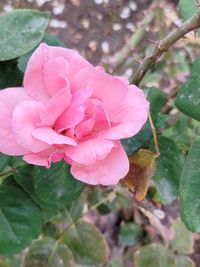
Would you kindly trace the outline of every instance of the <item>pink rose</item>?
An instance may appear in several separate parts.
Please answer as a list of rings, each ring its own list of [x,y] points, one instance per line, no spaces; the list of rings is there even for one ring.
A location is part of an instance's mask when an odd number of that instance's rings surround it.
[[[71,50],[57,47],[51,47],[42,43],[29,60],[24,79],[24,87],[16,88],[8,88],[0,91],[0,123],[1,127],[0,136],[0,152],[10,155],[17,156],[23,155],[23,159],[28,163],[43,166],[50,167],[51,163],[63,159],[71,165],[71,172],[75,178],[86,183],[94,185],[98,184],[107,185],[115,184],[126,175],[129,169],[129,162],[127,156],[120,143],[120,139],[130,137],[138,133],[147,120],[149,104],[146,100],[143,92],[135,86],[129,84],[126,78],[108,75],[101,67],[94,67],[87,61],[79,55]]]

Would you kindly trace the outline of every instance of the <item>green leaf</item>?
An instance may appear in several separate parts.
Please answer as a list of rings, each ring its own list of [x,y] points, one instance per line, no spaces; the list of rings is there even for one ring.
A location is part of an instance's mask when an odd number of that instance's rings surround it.
[[[189,78],[188,82],[181,87],[175,101],[175,104],[178,109],[185,114],[199,121],[200,121],[200,80],[199,76],[200,62],[200,58],[198,58],[193,65],[191,72],[190,78]]]
[[[196,123],[196,121],[192,120],[187,116],[182,113],[178,113],[180,114],[177,114],[177,119],[176,123],[172,126],[165,130],[164,130],[163,134],[167,137],[174,140],[178,145],[182,151],[186,153],[189,147],[191,142],[191,138],[193,137],[194,133],[193,131],[194,127],[194,123]]]
[[[182,16],[184,19],[185,20],[189,19],[194,14],[197,9],[196,5],[196,1],[194,0],[179,0],[179,6],[180,12]]]
[[[179,217],[174,224],[171,226],[174,228],[175,232],[175,237],[171,240],[170,244],[173,249],[174,250],[179,253],[182,254],[189,254],[193,253],[193,236],[191,232],[187,230],[187,229],[183,223],[181,221]]]
[[[45,34],[42,40],[40,41],[43,42],[44,42],[49,45],[52,46],[65,47],[65,44],[61,41],[55,36],[50,34]],[[27,64],[30,58],[35,51],[37,47],[35,48],[29,52],[24,55],[21,56],[18,61],[18,68],[23,72],[25,72]]]
[[[5,168],[8,163],[10,157],[4,154],[0,153],[0,172]]]
[[[141,239],[143,234],[142,229],[139,225],[132,223],[126,223],[121,226],[119,236],[119,243],[125,246],[129,246],[134,245]]]
[[[167,101],[167,97],[165,93],[159,89],[155,87],[151,87],[150,89],[149,87],[148,99],[150,103],[150,111],[152,115],[152,116],[156,116],[161,110],[163,106],[164,106]]]
[[[182,255],[178,255],[177,257],[176,255],[176,267],[194,267],[196,266],[194,262],[187,256]]]
[[[70,227],[63,236],[62,242],[63,242],[69,247],[73,254],[78,264],[87,265],[97,266],[106,262],[108,257],[108,247],[106,241],[104,237],[96,227],[92,224],[83,221],[79,221],[77,224]]]
[[[42,39],[45,31],[48,24],[49,16],[49,12],[41,12],[30,10],[23,9],[19,9],[8,13],[0,17],[0,34],[1,38],[0,45],[0,61],[4,61],[16,58],[28,52],[38,45],[38,44]]]
[[[57,36],[50,34],[45,34],[41,42],[45,42],[47,44],[51,46],[64,47],[66,47],[64,43],[65,42],[61,42],[63,41],[59,40]]]
[[[169,204],[174,200],[175,200],[178,195],[179,191],[179,184],[182,167],[183,161],[183,156],[180,151],[175,142],[172,140],[165,137],[160,136],[159,138],[158,136],[158,141],[160,152],[160,156],[157,160],[156,165],[156,171],[153,180],[156,186],[159,199],[165,204]],[[152,149],[154,149],[154,142],[152,142],[152,146],[151,144]]]
[[[200,178],[199,180],[200,174],[200,137],[196,137],[193,142],[189,151],[188,157],[184,165],[180,181],[180,198],[181,214],[181,218],[184,223],[190,231],[195,232],[200,232],[200,189]]]
[[[46,238],[42,240],[38,240],[34,242],[33,243],[29,249],[29,250],[25,257],[24,263],[23,267],[75,267],[77,266],[74,261],[73,255],[67,247],[66,245],[57,243],[54,239],[48,238]]]
[[[12,186],[4,185],[0,185],[0,226],[1,224],[0,233],[0,254],[5,254],[14,253],[18,252],[25,247],[35,238],[39,235],[41,228],[41,214],[39,209],[29,197],[24,192],[17,188]]]
[[[17,67],[17,62],[13,60],[9,61],[0,62],[0,89],[8,88],[9,87],[13,87],[22,86],[23,74]]]
[[[9,162],[9,166],[11,166],[13,168],[19,168],[27,166],[31,166],[31,165],[26,163],[23,159],[22,157],[18,156],[11,156]]]
[[[45,222],[50,221],[48,220],[58,214],[58,208],[59,208],[57,204],[50,204],[43,201],[37,194],[35,188],[34,181],[34,177],[35,173],[34,172],[37,167],[36,167],[32,165],[28,165],[25,167],[20,169],[14,176],[15,180],[19,186],[23,188],[23,189],[32,199],[32,200],[40,206],[43,217],[43,221]]]
[[[151,140],[152,136],[152,131],[149,123],[148,120],[140,132],[136,135],[130,138],[124,139],[122,140],[122,144],[128,156],[129,156],[133,155],[136,151],[142,147]],[[148,98],[148,99],[150,103],[150,111],[152,115],[154,122],[155,123],[156,123],[158,116],[158,114],[164,104],[166,103],[167,99],[166,95],[160,90],[157,88],[153,87],[149,89]]]
[[[71,202],[69,202],[71,203],[65,206],[67,207],[62,208],[57,216],[53,218],[53,222],[56,224],[70,224],[79,219],[82,215],[83,209],[85,204],[85,200],[81,193],[80,197],[75,200]]]
[[[134,155],[137,151],[138,150],[142,147],[148,142],[150,141],[152,137],[152,133],[151,128],[149,122],[147,122],[142,129],[138,134],[132,137],[121,140],[121,142],[128,156],[130,156]]]
[[[47,169],[42,167],[38,168],[38,167],[34,169],[34,186],[36,193],[41,200],[48,204],[54,205],[58,205],[60,207],[64,206],[68,204],[72,201],[79,197],[84,188],[84,184],[78,180],[74,179],[70,172],[70,167],[64,162],[60,162],[52,164],[51,168]]]
[[[67,206],[64,211],[68,209],[72,217],[77,216],[82,210],[84,202],[81,198],[79,204],[77,201],[80,197],[84,184],[78,181],[73,178],[69,171],[69,167],[65,162],[61,162],[56,164],[52,164],[52,167],[49,169],[28,165],[20,169],[18,173],[15,174],[15,180],[32,199],[35,202],[40,206],[42,213],[44,222],[48,221],[53,217],[57,216],[60,208]],[[75,209],[73,206],[74,203]]]
[[[134,257],[135,261],[135,266],[138,267],[176,267],[176,260],[174,254],[170,251],[169,251],[163,246],[159,244],[153,243],[149,245],[141,248],[136,252]]]

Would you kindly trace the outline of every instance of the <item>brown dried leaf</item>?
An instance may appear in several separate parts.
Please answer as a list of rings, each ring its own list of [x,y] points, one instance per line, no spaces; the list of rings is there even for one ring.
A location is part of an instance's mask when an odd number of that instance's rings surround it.
[[[135,191],[135,197],[136,201],[140,202],[143,201],[146,195],[149,185],[150,181],[153,176],[155,172],[155,160],[156,156],[152,151],[144,149],[140,149],[134,156],[129,157],[130,164],[130,168],[129,172],[126,177],[121,180],[122,183],[126,186],[132,191]]]

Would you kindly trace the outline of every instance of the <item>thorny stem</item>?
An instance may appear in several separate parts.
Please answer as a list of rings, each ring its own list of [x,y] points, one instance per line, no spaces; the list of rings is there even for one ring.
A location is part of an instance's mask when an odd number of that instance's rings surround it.
[[[151,55],[143,59],[142,63],[139,66],[135,73],[131,82],[136,85],[140,85],[139,84],[145,75],[148,70],[154,66],[154,65],[164,52],[168,51],[169,48],[176,42],[180,39],[184,37],[189,32],[197,30],[200,26],[200,7],[198,7],[197,10],[193,16],[176,29],[173,31],[163,39],[157,42],[153,51]]]

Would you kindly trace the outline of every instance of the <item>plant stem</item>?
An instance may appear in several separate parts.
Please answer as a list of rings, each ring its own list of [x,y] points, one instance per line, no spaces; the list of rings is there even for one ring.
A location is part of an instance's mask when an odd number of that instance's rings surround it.
[[[156,62],[161,56],[164,52],[168,51],[169,48],[176,42],[180,39],[184,37],[189,32],[197,30],[200,26],[200,8],[197,8],[197,10],[193,16],[176,29],[173,31],[163,39],[157,42],[153,51],[151,55],[143,59],[142,63],[139,66],[135,73],[131,82],[136,85],[138,85],[141,81],[145,75],[148,70],[153,67]]]
[[[77,224],[80,219],[84,216],[89,213],[93,210],[100,206],[100,205],[105,203],[109,200],[115,195],[116,191],[116,189],[115,189],[109,193],[108,194],[105,198],[101,199],[100,201],[95,204],[89,209],[82,214],[81,215],[80,217],[73,219],[71,223],[64,229],[62,231],[59,236],[58,240],[62,239],[63,236],[68,230],[69,229],[73,226]]]
[[[154,125],[154,123],[152,119],[152,117],[149,111],[148,117],[152,132],[155,146],[156,152],[156,157],[157,159],[160,155],[159,147],[158,142],[156,131],[156,129]]]
[[[17,172],[19,170],[17,168],[13,168],[3,173],[0,173],[0,177],[6,176]]]

